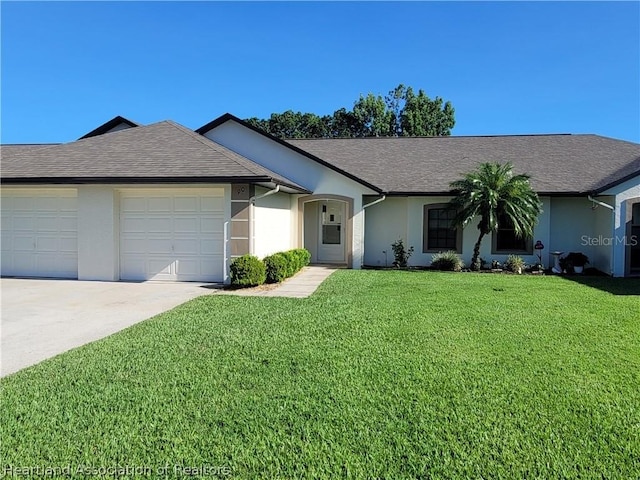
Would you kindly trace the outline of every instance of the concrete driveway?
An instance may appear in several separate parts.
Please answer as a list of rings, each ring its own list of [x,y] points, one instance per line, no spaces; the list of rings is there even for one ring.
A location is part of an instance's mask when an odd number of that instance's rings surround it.
[[[4,376],[81,345],[100,339],[198,296],[214,292],[209,284],[188,283],[150,282],[135,283],[64,280],[1,278],[0,282],[1,294],[1,355],[0,376]]]

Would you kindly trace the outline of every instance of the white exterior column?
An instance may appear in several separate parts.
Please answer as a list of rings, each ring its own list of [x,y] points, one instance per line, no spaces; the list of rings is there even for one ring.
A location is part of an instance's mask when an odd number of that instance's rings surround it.
[[[119,216],[118,199],[115,188],[108,186],[79,186],[78,191],[78,280],[89,280],[115,281],[119,279],[118,242]]]

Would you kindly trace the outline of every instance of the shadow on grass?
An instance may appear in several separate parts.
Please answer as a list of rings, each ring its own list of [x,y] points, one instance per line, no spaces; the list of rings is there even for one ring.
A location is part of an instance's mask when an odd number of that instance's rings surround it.
[[[627,295],[640,296],[640,278],[614,278],[606,276],[592,276],[570,275],[560,277],[565,280],[574,282],[610,293],[616,295]]]

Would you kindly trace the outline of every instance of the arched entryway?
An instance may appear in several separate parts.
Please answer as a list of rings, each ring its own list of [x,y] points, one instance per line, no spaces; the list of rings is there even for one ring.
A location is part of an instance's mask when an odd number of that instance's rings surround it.
[[[353,198],[329,194],[325,195],[315,194],[299,198],[298,203],[299,216],[302,220],[299,226],[299,244],[311,251],[311,263],[345,265],[351,268],[353,260]]]

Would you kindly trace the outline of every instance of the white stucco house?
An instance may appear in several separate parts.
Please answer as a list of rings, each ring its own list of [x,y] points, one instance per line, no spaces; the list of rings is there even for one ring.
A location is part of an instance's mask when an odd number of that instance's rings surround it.
[[[594,135],[518,135],[504,136],[281,140],[264,133],[228,113],[194,131],[168,120],[144,126],[118,116],[72,143],[39,145],[5,145],[1,146],[2,276],[78,278],[84,280],[160,280],[228,282],[230,261],[246,252],[261,256],[302,246],[312,252],[312,262],[340,264],[352,268],[392,264],[391,243],[400,238],[415,249],[410,265],[429,265],[433,252],[454,249],[469,263],[478,231],[473,225],[458,231],[450,229],[444,205],[452,196],[448,184],[484,161],[512,162],[517,173],[528,173],[543,203],[543,211],[532,239],[518,240],[509,229],[501,230],[483,243],[482,258],[503,261],[509,253],[517,253],[533,264],[537,258],[532,246],[538,239],[544,244],[543,263],[551,264],[550,251],[581,251],[590,257],[591,266],[614,276],[640,275],[640,145]]]

